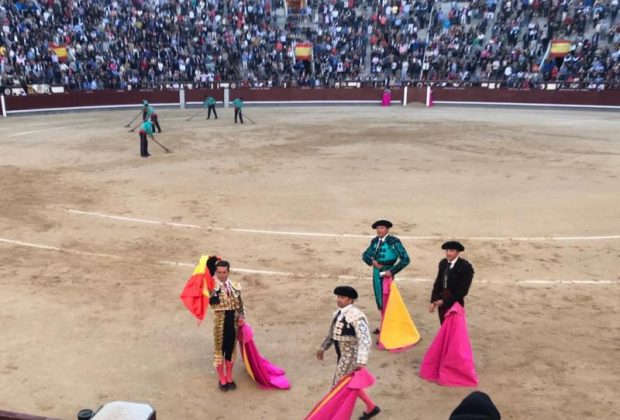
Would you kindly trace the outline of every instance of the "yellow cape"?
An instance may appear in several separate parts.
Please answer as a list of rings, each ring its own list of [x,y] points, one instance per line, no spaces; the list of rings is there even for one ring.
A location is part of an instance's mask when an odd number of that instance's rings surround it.
[[[409,313],[395,282],[393,280],[390,285],[390,292],[381,327],[379,342],[382,347],[388,350],[395,351],[404,350],[416,344],[420,339],[420,335]]]

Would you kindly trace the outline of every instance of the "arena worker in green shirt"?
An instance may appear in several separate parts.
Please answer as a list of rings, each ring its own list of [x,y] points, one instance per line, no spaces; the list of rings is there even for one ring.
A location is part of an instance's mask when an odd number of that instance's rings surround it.
[[[152,122],[154,127],[157,128],[158,133],[161,133],[162,131],[158,121],[158,116],[153,107],[149,105],[148,101],[147,100],[143,100],[143,121],[145,121],[149,120]]]
[[[140,140],[140,149],[141,157],[146,158],[150,156],[148,152],[148,143],[147,136],[151,136],[153,139],[153,123],[149,120],[145,120],[147,121],[142,122],[140,126],[139,136]]]
[[[212,96],[208,96],[203,102],[203,106],[208,109],[208,114],[206,119],[210,119],[211,114],[212,110],[216,120],[218,118],[215,106],[217,102],[216,101]]]
[[[239,118],[241,124],[245,123],[244,122],[243,120],[242,109],[244,106],[243,102],[243,98],[240,97],[233,100],[233,104],[235,109],[235,114],[234,119],[235,125],[237,122]]]

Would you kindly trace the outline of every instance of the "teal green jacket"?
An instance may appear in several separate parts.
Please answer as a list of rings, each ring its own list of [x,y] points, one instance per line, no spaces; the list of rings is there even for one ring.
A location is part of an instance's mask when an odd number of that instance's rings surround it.
[[[379,237],[375,237],[371,242],[369,246],[363,254],[362,258],[365,263],[370,266],[373,258],[385,267],[380,271],[390,270],[394,275],[398,273],[410,263],[410,259],[404,247],[399,239],[391,235],[388,235],[383,243],[379,244]]]
[[[155,112],[154,108],[149,105],[145,105],[146,115],[147,118],[150,118],[151,115],[155,113]]]
[[[144,132],[147,134],[153,135],[153,126],[150,120],[145,120],[140,127],[140,131],[143,132]]]

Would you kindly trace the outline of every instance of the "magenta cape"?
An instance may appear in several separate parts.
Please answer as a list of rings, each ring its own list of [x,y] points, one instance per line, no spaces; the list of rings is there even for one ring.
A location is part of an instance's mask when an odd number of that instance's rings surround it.
[[[419,375],[424,379],[446,386],[478,386],[478,377],[475,370],[473,355],[468,334],[464,308],[457,301],[446,313],[444,322],[441,326],[435,338],[426,353],[421,365]]]
[[[305,420],[350,420],[352,416],[356,401],[359,391],[374,385],[375,379],[364,367],[349,374],[341,379],[330,391],[313,409],[305,418]]]
[[[253,340],[253,331],[247,322],[238,329],[238,339],[242,357],[244,364],[249,375],[261,388],[270,389],[290,389],[290,383],[285,374],[284,370],[277,366],[272,364],[266,359],[262,357]]]

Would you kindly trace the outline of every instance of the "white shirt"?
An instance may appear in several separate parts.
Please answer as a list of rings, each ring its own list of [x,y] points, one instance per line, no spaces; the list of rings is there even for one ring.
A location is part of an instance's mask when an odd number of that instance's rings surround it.
[[[453,268],[455,263],[458,261],[459,257],[457,256],[455,259],[450,262],[449,260],[450,268],[451,269]]]
[[[224,290],[228,292],[231,292],[232,290],[232,284],[228,278],[225,282],[220,282],[222,281],[217,280],[218,284],[218,290]]]
[[[350,304],[340,309],[339,310],[340,313],[339,313],[336,321],[340,321],[345,315],[346,311],[350,309],[352,306],[352,304]],[[336,313],[338,313],[337,311]]]

